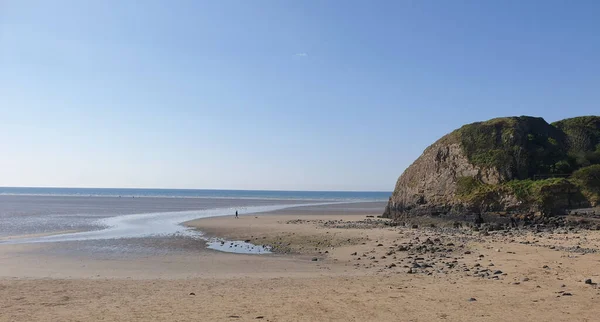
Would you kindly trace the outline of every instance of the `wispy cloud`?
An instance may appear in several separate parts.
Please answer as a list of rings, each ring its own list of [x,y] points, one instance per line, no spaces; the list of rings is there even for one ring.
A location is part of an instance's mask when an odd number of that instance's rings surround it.
[[[303,53],[296,53],[295,56],[298,57],[307,57],[308,55],[308,53],[307,53],[301,52]]]

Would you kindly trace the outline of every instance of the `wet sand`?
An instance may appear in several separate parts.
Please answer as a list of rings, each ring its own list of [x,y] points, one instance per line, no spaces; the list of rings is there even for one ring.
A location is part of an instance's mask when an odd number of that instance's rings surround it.
[[[204,211],[210,209],[224,209],[232,213],[237,209],[242,210],[246,207],[315,203],[317,201],[302,200],[235,199],[231,198],[198,198],[138,197],[134,198],[70,196],[39,196],[17,195],[0,195],[0,237],[5,237],[17,235],[54,233],[67,230],[86,231],[97,230],[101,228],[97,221],[106,218],[125,215],[191,211]]]
[[[366,218],[367,214],[286,212],[281,213],[244,216],[238,219],[228,217],[203,219],[187,223],[215,236],[273,246],[278,253],[271,255],[244,255],[223,253],[205,249],[193,252],[115,259],[105,259],[49,255],[39,256],[47,251],[36,247],[55,247],[50,245],[0,245],[0,293],[1,321],[257,321],[595,321],[600,311],[595,305],[600,298],[598,264],[600,260],[600,233],[595,231],[515,232],[478,232],[390,227],[385,220]]]

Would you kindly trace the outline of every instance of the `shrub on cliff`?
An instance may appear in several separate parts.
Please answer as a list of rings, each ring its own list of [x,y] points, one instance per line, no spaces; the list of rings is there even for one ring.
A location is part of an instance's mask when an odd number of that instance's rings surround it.
[[[469,161],[475,165],[490,168],[496,168],[507,180],[516,179],[526,179],[536,175],[546,175],[570,169],[570,165],[566,161],[565,134],[540,118],[521,116],[492,119],[488,121],[469,124],[462,127],[457,131],[461,144]]]
[[[600,202],[600,164],[582,168],[574,172],[572,176],[572,181],[576,183],[580,188],[584,194],[588,197],[593,205],[598,205]]]
[[[552,124],[554,126],[566,134],[567,138],[568,155],[571,162],[577,167],[584,167],[595,164],[600,164],[600,117],[596,116],[584,116],[561,120]]]

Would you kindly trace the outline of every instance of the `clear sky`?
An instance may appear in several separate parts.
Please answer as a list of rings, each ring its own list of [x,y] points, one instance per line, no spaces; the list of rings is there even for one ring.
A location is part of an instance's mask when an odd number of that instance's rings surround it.
[[[136,187],[319,190],[392,190],[398,176],[429,144],[462,124],[500,116],[533,115],[552,121],[578,115],[600,114],[600,1],[399,1],[122,1],[50,1],[0,0],[0,186]]]

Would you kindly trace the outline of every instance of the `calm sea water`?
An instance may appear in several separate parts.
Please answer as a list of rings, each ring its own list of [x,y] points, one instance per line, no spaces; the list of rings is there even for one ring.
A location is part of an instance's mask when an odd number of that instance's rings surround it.
[[[0,195],[27,195],[50,196],[94,196],[117,197],[166,197],[189,198],[220,198],[243,199],[273,199],[296,200],[349,200],[372,201],[387,201],[392,192],[371,192],[349,191],[277,191],[255,190],[220,190],[198,189],[133,189],[111,188],[47,188],[25,187],[0,187]]]
[[[219,216],[232,216],[237,211],[243,216],[272,211],[289,211],[293,214],[301,207],[302,211],[314,214],[330,212],[341,213],[381,213],[390,192],[278,191],[152,189],[92,189],[70,188],[0,188],[0,244],[31,243],[61,243],[60,249],[76,245],[78,251],[88,252],[101,246],[111,251],[129,249],[136,244],[147,245],[149,240],[160,240],[178,238],[202,238],[202,233],[185,227],[181,224],[192,219]],[[223,244],[229,249],[260,250],[246,245]],[[221,243],[215,243],[217,249]]]

